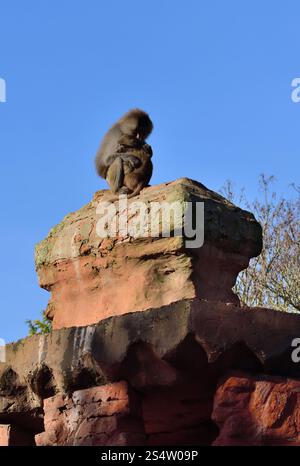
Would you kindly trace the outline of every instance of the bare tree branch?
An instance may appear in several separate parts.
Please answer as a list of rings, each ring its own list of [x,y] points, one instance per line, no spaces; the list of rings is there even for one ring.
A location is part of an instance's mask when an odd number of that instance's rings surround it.
[[[262,175],[259,180],[260,196],[251,203],[246,198],[244,189],[237,193],[232,182],[228,180],[221,190],[222,194],[232,202],[238,203],[242,207],[252,211],[262,226],[264,243],[263,250],[260,256],[251,260],[248,268],[239,274],[234,290],[239,295],[241,302],[249,306],[264,306],[287,312],[300,312],[300,186],[292,185],[296,196],[290,199],[278,198],[275,192],[270,189],[275,177]]]

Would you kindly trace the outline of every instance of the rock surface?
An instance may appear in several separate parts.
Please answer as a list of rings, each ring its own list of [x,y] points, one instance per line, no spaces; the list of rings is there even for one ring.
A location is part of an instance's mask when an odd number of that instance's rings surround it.
[[[150,209],[150,203],[164,203],[168,205],[175,203],[181,207],[186,203],[204,202],[205,238],[204,245],[199,248],[187,248],[184,238],[179,236],[163,237],[167,230],[162,217],[155,216],[153,222],[159,233],[158,237],[145,237],[135,238],[129,234],[122,234],[117,230],[116,237],[104,238],[99,237],[97,227],[100,217],[96,212],[100,202],[109,201],[111,195],[106,191],[98,191],[91,202],[78,211],[65,217],[61,223],[51,230],[47,238],[36,247],[36,265],[40,286],[51,292],[47,313],[49,318],[53,319],[53,328],[90,325],[111,316],[157,308],[186,299],[198,298],[219,301],[238,303],[238,298],[232,293],[232,288],[240,271],[248,266],[250,258],[259,254],[262,246],[261,229],[252,214],[236,207],[221,196],[197,182],[184,178],[171,183],[145,188],[140,195],[128,201],[129,206],[137,201],[145,203],[146,208]],[[126,210],[116,201],[115,205],[118,213]],[[184,225],[188,222],[183,210],[182,216]],[[174,231],[174,222],[171,221],[170,232]],[[132,222],[135,215],[128,215]]]
[[[108,200],[108,192],[98,192],[91,203],[65,218],[36,248],[36,265],[41,286],[52,292],[47,314],[53,319],[54,330],[48,335],[35,335],[6,346],[6,363],[0,363],[0,442],[10,445],[26,437],[26,444],[47,445],[232,445],[299,444],[300,366],[292,360],[293,340],[300,337],[300,316],[261,308],[242,307],[232,290],[237,275],[261,249],[261,228],[252,215],[236,207],[200,184],[187,179],[182,179],[175,182],[145,189],[135,201],[154,202],[204,202],[205,220],[205,240],[202,247],[188,248],[184,237],[163,237],[166,226],[162,220],[155,220],[161,236],[136,238],[131,235],[100,239],[96,233],[97,223],[96,208],[100,200]]]
[[[230,445],[234,446],[245,445],[288,445],[300,446],[300,381],[266,376],[254,376],[243,374],[234,376],[229,376],[221,383],[217,390],[214,401],[213,419],[220,428],[220,433],[213,445]]]
[[[217,383],[231,370],[278,376],[300,377],[300,366],[291,360],[292,339],[300,335],[300,316],[259,308],[250,309],[222,303],[214,303],[198,300],[187,300],[162,308],[112,317],[88,327],[59,329],[47,336],[37,335],[6,346],[7,362],[0,365],[0,422],[14,424],[29,429],[33,436],[44,431],[44,413],[46,424],[46,434],[36,438],[40,444],[49,444],[48,405],[47,399],[73,400],[74,394],[81,392],[85,395],[90,387],[107,387],[121,380],[126,381],[137,396],[141,398],[144,433],[140,431],[138,437],[115,428],[126,446],[145,435],[144,444],[211,444],[217,437],[220,423],[215,410],[212,418],[212,412]],[[64,435],[60,438],[75,441],[73,434],[62,427]],[[111,441],[109,436],[103,432],[102,440]],[[77,410],[72,404],[71,414]],[[85,419],[85,410],[80,419]],[[63,425],[68,425],[65,419]]]
[[[144,427],[142,419],[141,403],[136,393],[125,382],[116,383],[73,392],[72,396],[64,396],[60,394],[44,400],[44,419],[45,431],[35,436],[36,444],[40,446],[52,446],[57,445],[74,446],[79,445],[83,446],[96,445],[133,445],[144,444],[145,440]]]
[[[28,431],[17,426],[8,424],[0,425],[0,447],[7,446],[32,446],[35,444],[32,435]]]

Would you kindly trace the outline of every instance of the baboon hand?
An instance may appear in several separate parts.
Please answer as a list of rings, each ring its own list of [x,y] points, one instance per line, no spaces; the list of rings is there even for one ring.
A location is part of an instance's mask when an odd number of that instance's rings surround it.
[[[125,164],[128,165],[128,166],[131,171],[137,168],[141,165],[141,160],[137,157],[129,153],[123,153],[125,154],[121,154],[120,157]]]

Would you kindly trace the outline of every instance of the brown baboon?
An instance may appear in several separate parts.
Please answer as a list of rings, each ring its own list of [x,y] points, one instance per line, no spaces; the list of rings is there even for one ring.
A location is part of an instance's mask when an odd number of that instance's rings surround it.
[[[113,193],[119,193],[128,194],[130,198],[138,194],[143,187],[147,186],[151,178],[153,166],[151,160],[152,148],[144,141],[152,131],[153,125],[148,114],[139,109],[133,109],[127,113],[111,127],[104,137],[96,156],[96,168],[99,175],[107,180]]]

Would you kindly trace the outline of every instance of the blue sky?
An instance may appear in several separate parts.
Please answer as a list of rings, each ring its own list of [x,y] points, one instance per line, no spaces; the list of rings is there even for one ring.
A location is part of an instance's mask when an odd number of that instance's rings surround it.
[[[261,172],[277,177],[276,188],[279,193],[287,193],[291,182],[299,182],[299,139],[300,105],[291,101],[291,81],[300,75],[299,40],[300,4],[296,1],[275,2],[219,0],[152,0],[148,2],[133,0],[24,0],[0,0],[0,76],[7,82],[7,102],[0,105],[1,203],[1,252],[0,281],[1,291],[0,336],[8,341],[27,335],[26,318],[38,318],[48,299],[48,292],[39,289],[33,263],[33,248],[65,214],[77,209],[90,200],[94,191],[107,187],[94,173],[93,159],[102,135],[117,118],[130,108],[138,106],[149,112],[155,124],[155,129],[149,141],[153,147],[155,168],[152,183],[159,183],[186,176],[200,181],[212,189],[218,190],[229,178],[239,187],[244,186],[249,197],[255,197],[258,177]]]

